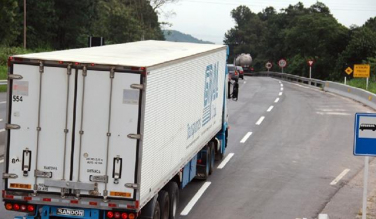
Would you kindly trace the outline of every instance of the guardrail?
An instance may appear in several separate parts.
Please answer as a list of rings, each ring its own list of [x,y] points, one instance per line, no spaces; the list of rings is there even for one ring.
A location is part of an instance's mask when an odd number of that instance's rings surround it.
[[[7,80],[0,80],[0,85],[7,85]]]
[[[329,81],[324,81],[315,79],[311,79],[299,76],[284,73],[272,72],[259,72],[257,73],[248,73],[245,75],[256,76],[264,76],[276,78],[287,81],[291,81],[295,82],[302,83],[313,86],[322,88],[325,91],[337,94],[352,99],[370,107],[376,110],[376,94],[370,92],[362,89],[350,86],[335,82]]]
[[[255,76],[265,76],[282,79],[282,80],[299,82],[317,87],[319,87],[324,88],[325,84],[325,81],[320,80],[316,79],[311,79],[295,75],[288,74],[284,73],[272,72],[259,72],[255,73],[247,73],[244,75]]]

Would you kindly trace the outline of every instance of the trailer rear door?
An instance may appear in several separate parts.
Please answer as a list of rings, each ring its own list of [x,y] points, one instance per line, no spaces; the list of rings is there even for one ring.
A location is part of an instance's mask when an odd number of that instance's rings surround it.
[[[37,190],[45,192],[60,192],[59,188],[47,188],[44,183],[46,179],[51,179],[62,180],[69,176],[70,168],[69,170],[70,156],[64,156],[70,153],[71,137],[68,133],[72,125],[74,90],[74,78],[66,67],[43,66],[22,64],[13,64],[13,74],[21,75],[23,79],[12,80],[11,85],[9,101],[9,105],[10,109],[8,115],[9,130],[8,141],[8,158],[7,173],[17,174],[17,177],[8,179],[6,184],[8,189],[21,190]]]
[[[94,70],[86,70],[88,71],[78,70],[77,93],[76,122],[74,157],[75,161],[73,169],[73,181],[85,183],[97,183],[97,192],[80,190],[80,195],[86,195],[107,196],[111,197],[133,199],[134,197],[134,189],[126,186],[136,183],[136,168],[139,126],[141,91],[137,89],[130,88],[132,84],[142,84],[141,74],[137,73]]]

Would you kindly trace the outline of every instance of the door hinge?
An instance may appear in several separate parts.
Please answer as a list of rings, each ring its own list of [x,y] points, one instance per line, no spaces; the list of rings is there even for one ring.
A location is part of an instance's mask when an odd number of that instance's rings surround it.
[[[134,189],[138,189],[138,184],[130,183],[126,183],[124,186],[128,188]]]
[[[12,129],[20,129],[21,128],[20,125],[14,124],[6,124],[5,127],[5,129],[9,130]]]
[[[18,175],[17,174],[9,173],[3,173],[3,179],[14,179],[18,178]]]
[[[140,84],[132,84],[129,86],[133,89],[137,89],[142,90],[144,89],[144,85]]]
[[[127,137],[131,139],[141,139],[141,134],[128,134]]]
[[[15,74],[11,74],[9,75],[8,76],[8,80],[16,80],[23,79],[23,76]]]

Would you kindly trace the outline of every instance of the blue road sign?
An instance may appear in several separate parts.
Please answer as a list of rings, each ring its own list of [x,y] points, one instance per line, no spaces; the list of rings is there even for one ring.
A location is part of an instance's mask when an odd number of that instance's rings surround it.
[[[376,156],[376,113],[356,113],[355,115],[354,138],[354,155],[359,156]]]

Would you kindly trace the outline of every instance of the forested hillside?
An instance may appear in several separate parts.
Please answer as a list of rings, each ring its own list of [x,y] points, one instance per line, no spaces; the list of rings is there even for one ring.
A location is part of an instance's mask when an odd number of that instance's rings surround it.
[[[254,66],[256,70],[265,70],[264,66],[267,61],[272,61],[274,65],[274,70],[279,71],[277,61],[282,58],[287,59],[288,65],[285,71],[291,73],[299,75],[307,76],[308,72],[307,60],[314,59],[315,63],[313,67],[314,78],[337,80],[341,78],[344,66],[359,63],[371,63],[371,73],[375,73],[376,57],[376,17],[370,19],[361,27],[354,26],[348,28],[339,23],[333,16],[327,6],[320,2],[318,2],[307,8],[301,3],[282,9],[279,13],[272,7],[265,8],[262,12],[255,14],[251,9],[246,6],[240,6],[232,10],[231,15],[235,21],[236,25],[226,32],[224,43],[230,46],[230,60],[238,54],[243,53],[250,53],[254,59]]]
[[[195,43],[210,44],[214,44],[213,42],[205,41],[198,39],[188,34],[185,34],[181,32],[174,30],[163,30],[164,36],[167,41],[178,42],[188,42]]]

